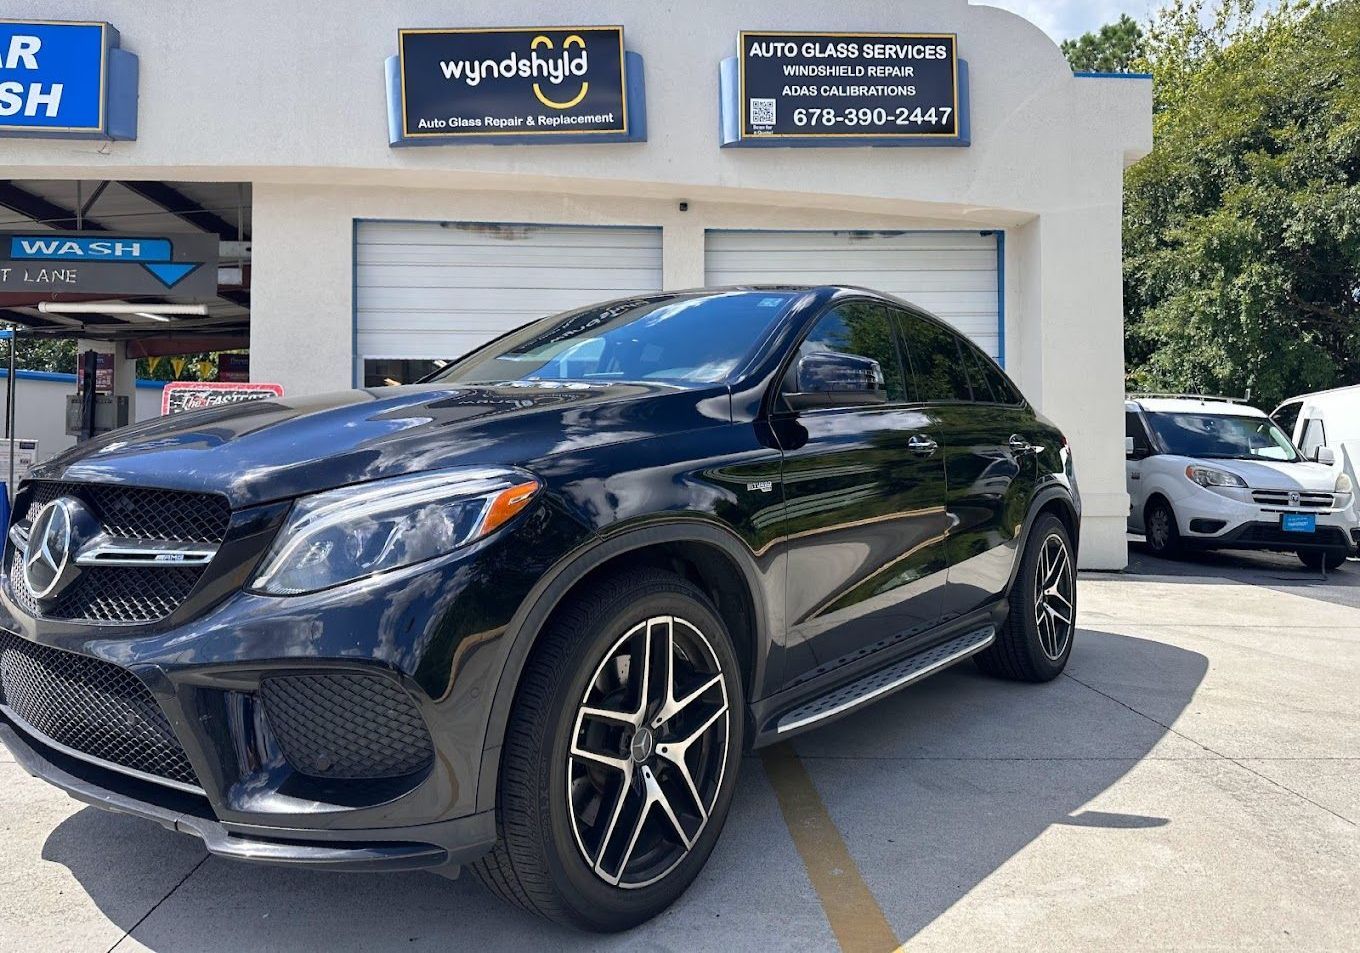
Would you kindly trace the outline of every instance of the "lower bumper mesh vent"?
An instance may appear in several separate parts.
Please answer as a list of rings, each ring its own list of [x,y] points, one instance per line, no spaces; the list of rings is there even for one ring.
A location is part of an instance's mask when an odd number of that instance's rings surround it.
[[[150,776],[197,787],[197,779],[165,715],[143,682],[132,672],[98,659],[36,644],[0,630],[0,701],[16,716],[51,741],[82,754]]]
[[[384,678],[352,674],[283,676],[268,678],[261,683],[260,693],[269,726],[290,765],[301,774],[322,779],[375,779],[401,777],[426,769],[433,762],[433,749],[429,733],[412,699],[401,687]]]

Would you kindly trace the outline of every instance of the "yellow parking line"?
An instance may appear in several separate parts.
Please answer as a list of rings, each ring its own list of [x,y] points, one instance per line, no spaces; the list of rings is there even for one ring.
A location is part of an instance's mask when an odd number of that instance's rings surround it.
[[[805,769],[789,745],[780,744],[761,751],[762,762],[776,795],[784,820],[843,953],[893,953],[901,944],[868,886]]]

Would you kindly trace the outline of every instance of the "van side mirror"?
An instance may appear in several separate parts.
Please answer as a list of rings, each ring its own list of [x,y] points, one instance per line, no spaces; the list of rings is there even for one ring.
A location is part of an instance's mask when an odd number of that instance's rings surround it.
[[[1124,446],[1126,458],[1130,458],[1134,456],[1135,452],[1135,441],[1133,436],[1126,436],[1124,439]]]
[[[788,406],[795,411],[822,408],[886,403],[887,398],[884,377],[878,362],[866,357],[829,351],[814,351],[800,357],[793,374],[795,390],[784,394]]]
[[[1325,446],[1319,446],[1313,450],[1312,459],[1316,462],[1329,466],[1334,465],[1336,459],[1334,450]]]

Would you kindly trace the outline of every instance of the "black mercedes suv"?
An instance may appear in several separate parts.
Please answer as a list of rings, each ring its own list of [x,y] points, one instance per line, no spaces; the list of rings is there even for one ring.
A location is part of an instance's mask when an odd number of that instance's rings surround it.
[[[52,459],[18,488],[0,588],[0,736],[23,768],[83,800],[200,837],[212,853],[247,860],[342,870],[469,869],[495,893],[543,916],[593,930],[627,929],[667,907],[700,872],[727,816],[742,753],[827,722],[967,657],[993,676],[1038,682],[1057,676],[1073,648],[1079,503],[1069,447],[988,356],[940,321],[901,301],[859,288],[777,286],[644,295],[572,311],[527,325],[459,359],[422,384],[239,404],[154,420],[108,434]]]

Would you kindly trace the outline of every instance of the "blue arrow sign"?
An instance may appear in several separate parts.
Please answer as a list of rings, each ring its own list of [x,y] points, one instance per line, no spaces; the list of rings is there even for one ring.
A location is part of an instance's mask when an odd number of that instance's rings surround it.
[[[203,262],[173,262],[173,243],[169,238],[52,236],[48,235],[13,235],[10,240],[10,259],[17,260],[111,262],[133,262],[141,265],[169,290],[199,267]]]

